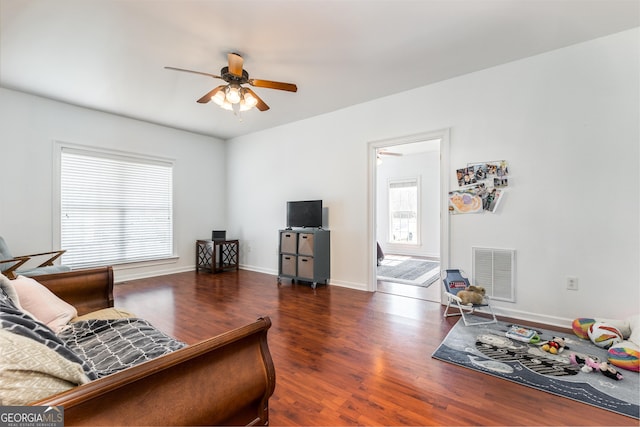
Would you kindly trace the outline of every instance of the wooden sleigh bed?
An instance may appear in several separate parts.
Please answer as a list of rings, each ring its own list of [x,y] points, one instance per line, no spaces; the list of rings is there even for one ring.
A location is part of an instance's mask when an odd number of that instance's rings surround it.
[[[33,403],[33,405],[64,406],[64,425],[269,425],[268,401],[275,388],[275,370],[267,342],[267,332],[271,325],[270,318],[264,317],[252,323],[107,376]],[[113,306],[113,273],[110,267],[90,269],[38,276],[37,280],[62,299],[76,307],[79,315]]]

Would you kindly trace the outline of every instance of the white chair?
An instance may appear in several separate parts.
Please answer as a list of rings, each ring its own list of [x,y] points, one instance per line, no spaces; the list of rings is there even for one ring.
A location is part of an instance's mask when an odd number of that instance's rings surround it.
[[[489,302],[489,297],[485,295],[483,302],[481,304],[465,305],[457,295],[458,292],[465,289],[470,285],[469,281],[460,270],[456,269],[441,270],[441,277],[447,299],[447,305],[444,313],[444,317],[457,316],[462,316],[463,321],[466,326],[485,324],[496,323],[497,319]],[[490,316],[487,320],[474,320],[468,317],[474,314],[479,307],[484,309],[479,311]],[[452,308],[453,312],[450,311]]]

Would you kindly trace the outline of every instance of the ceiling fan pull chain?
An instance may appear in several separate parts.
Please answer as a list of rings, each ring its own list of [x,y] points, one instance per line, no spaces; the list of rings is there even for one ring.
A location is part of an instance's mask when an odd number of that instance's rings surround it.
[[[235,103],[231,105],[235,116],[239,118],[238,119],[239,121],[243,121],[243,120],[240,109],[240,103]]]

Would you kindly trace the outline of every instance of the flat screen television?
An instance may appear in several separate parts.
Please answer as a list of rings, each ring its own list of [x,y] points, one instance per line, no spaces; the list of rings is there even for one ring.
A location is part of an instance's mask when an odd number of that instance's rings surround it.
[[[318,228],[322,227],[322,200],[311,200],[307,201],[287,201],[287,228],[299,227]]]

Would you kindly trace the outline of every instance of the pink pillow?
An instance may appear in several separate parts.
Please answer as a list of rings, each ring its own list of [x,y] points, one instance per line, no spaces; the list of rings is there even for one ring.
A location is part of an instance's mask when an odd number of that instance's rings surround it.
[[[17,294],[21,306],[39,321],[45,324],[55,332],[53,333],[58,333],[71,319],[77,316],[77,312],[76,308],[56,296],[56,295],[43,285],[31,278],[20,275],[11,282]]]

